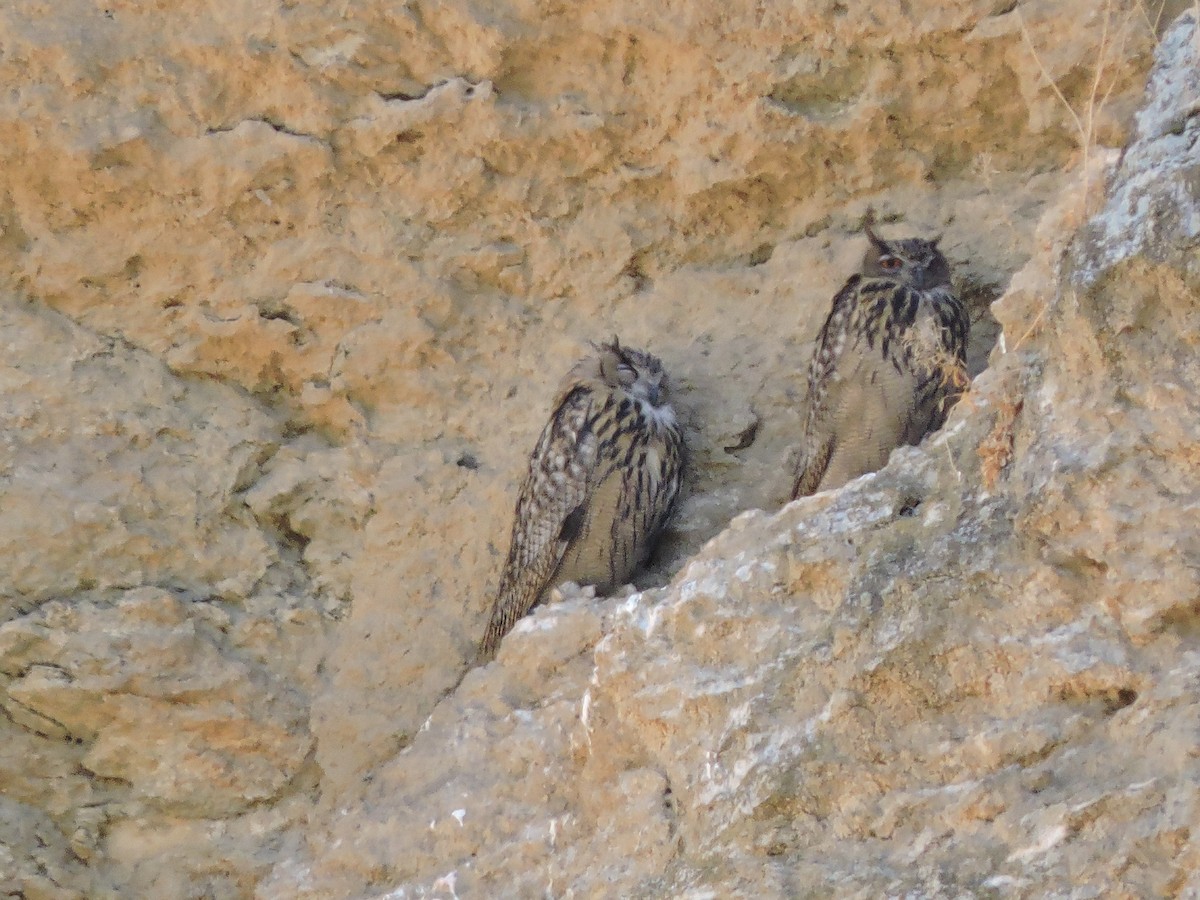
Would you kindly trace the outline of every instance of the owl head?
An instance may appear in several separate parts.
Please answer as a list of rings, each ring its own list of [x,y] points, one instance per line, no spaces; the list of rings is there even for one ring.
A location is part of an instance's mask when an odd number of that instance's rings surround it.
[[[656,357],[643,351],[620,346],[618,337],[614,336],[611,342],[595,345],[600,378],[612,389],[623,391],[631,397],[652,407],[662,407],[668,403],[668,380],[661,361]]]
[[[864,231],[870,243],[863,260],[862,274],[869,276],[881,276],[891,278],[921,290],[950,285],[950,270],[948,262],[937,246],[941,239],[941,235],[931,239],[912,238],[893,240],[884,240],[874,230],[874,210],[868,209],[864,222]]]

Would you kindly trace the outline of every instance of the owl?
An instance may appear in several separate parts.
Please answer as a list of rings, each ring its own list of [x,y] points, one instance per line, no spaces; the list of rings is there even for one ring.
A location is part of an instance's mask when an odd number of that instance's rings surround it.
[[[892,449],[905,444],[914,445],[940,427],[967,382],[965,366],[969,321],[964,305],[951,291],[949,263],[937,247],[941,236],[929,240],[917,238],[885,240],[874,231],[874,213],[869,209],[863,227],[869,243],[860,272],[851,276],[834,298],[831,310],[819,334],[808,372],[808,405],[792,499],[831,489],[884,466]]]
[[[491,615],[477,658],[484,663],[494,655],[503,636],[555,585],[569,581],[594,586],[601,594],[625,583],[648,558],[677,501],[684,467],[685,449],[681,427],[667,398],[668,380],[660,360],[644,351],[622,347],[615,336],[611,343],[595,345],[595,352],[575,365],[562,384],[551,415],[532,454],[516,507],[509,552]]]

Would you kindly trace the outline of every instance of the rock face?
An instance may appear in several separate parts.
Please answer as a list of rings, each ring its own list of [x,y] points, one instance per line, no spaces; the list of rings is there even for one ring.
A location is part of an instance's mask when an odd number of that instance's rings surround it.
[[[0,151],[0,386],[0,890],[24,897],[955,896],[1190,896],[1199,892],[1200,472],[1200,11],[1185,3],[738,4],[340,4],[109,6],[73,1],[0,10],[0,112],[8,137]],[[680,516],[640,590],[594,599],[570,587],[508,635],[495,662],[462,676],[495,591],[517,485],[556,382],[589,341],[614,334],[665,359],[687,427],[693,466]],[[889,234],[947,232],[942,244],[973,312],[972,388],[940,434],[845,488],[786,505],[809,351],[833,294],[863,252],[856,222],[871,203]]]

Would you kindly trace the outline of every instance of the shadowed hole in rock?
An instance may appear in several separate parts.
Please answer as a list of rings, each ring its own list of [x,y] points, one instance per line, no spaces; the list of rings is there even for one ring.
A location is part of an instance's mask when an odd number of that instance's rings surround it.
[[[967,351],[967,373],[972,379],[987,368],[988,358],[1000,335],[1001,328],[991,311],[991,305],[1003,292],[1004,286],[967,275],[954,279],[954,290],[965,306],[971,323]]]
[[[755,248],[750,254],[748,260],[748,264],[752,267],[764,264],[770,260],[773,255],[775,247],[771,244],[767,243],[762,243]]]
[[[1104,687],[1080,685],[1063,685],[1058,691],[1058,699],[1063,702],[1086,703],[1099,703],[1105,716],[1110,716],[1131,705],[1138,699],[1138,691],[1130,687]]]
[[[754,442],[756,438],[761,420],[756,416],[752,422],[744,429],[736,435],[734,443],[723,448],[726,453],[732,453],[749,448]]]
[[[633,293],[641,293],[653,286],[653,280],[647,273],[645,269],[645,262],[647,255],[645,251],[639,251],[631,256],[626,266],[620,273],[633,281]]]
[[[868,81],[870,69],[862,54],[855,51],[843,65],[825,65],[809,68],[773,85],[766,98],[778,111],[819,123],[830,123],[850,113]]]
[[[1157,631],[1170,631],[1193,638],[1200,638],[1200,596],[1183,603],[1175,605],[1166,610],[1159,618],[1157,624]]]
[[[1131,688],[1121,688],[1110,692],[1104,699],[1106,713],[1110,715],[1133,704],[1138,699],[1138,692]]]
[[[281,320],[299,328],[302,323],[295,311],[283,303],[266,300],[257,303],[259,318],[272,321]]]
[[[271,517],[270,521],[277,531],[282,543],[302,555],[311,541],[310,537],[299,532],[292,527],[290,520],[287,516],[283,514]]]
[[[671,835],[675,834],[678,828],[678,804],[669,783],[663,789],[662,799],[663,811],[669,826]]]

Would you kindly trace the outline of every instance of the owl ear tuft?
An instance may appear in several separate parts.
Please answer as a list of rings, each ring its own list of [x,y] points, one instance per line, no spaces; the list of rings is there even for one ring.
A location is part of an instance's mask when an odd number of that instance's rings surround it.
[[[876,216],[874,208],[869,206],[864,215],[862,222],[862,227],[864,232],[872,244],[881,247],[886,243],[876,233],[873,227],[876,221]]]
[[[619,350],[611,344],[606,344],[599,345],[599,367],[601,378],[612,387],[618,383],[618,375],[617,371],[621,358]]]

